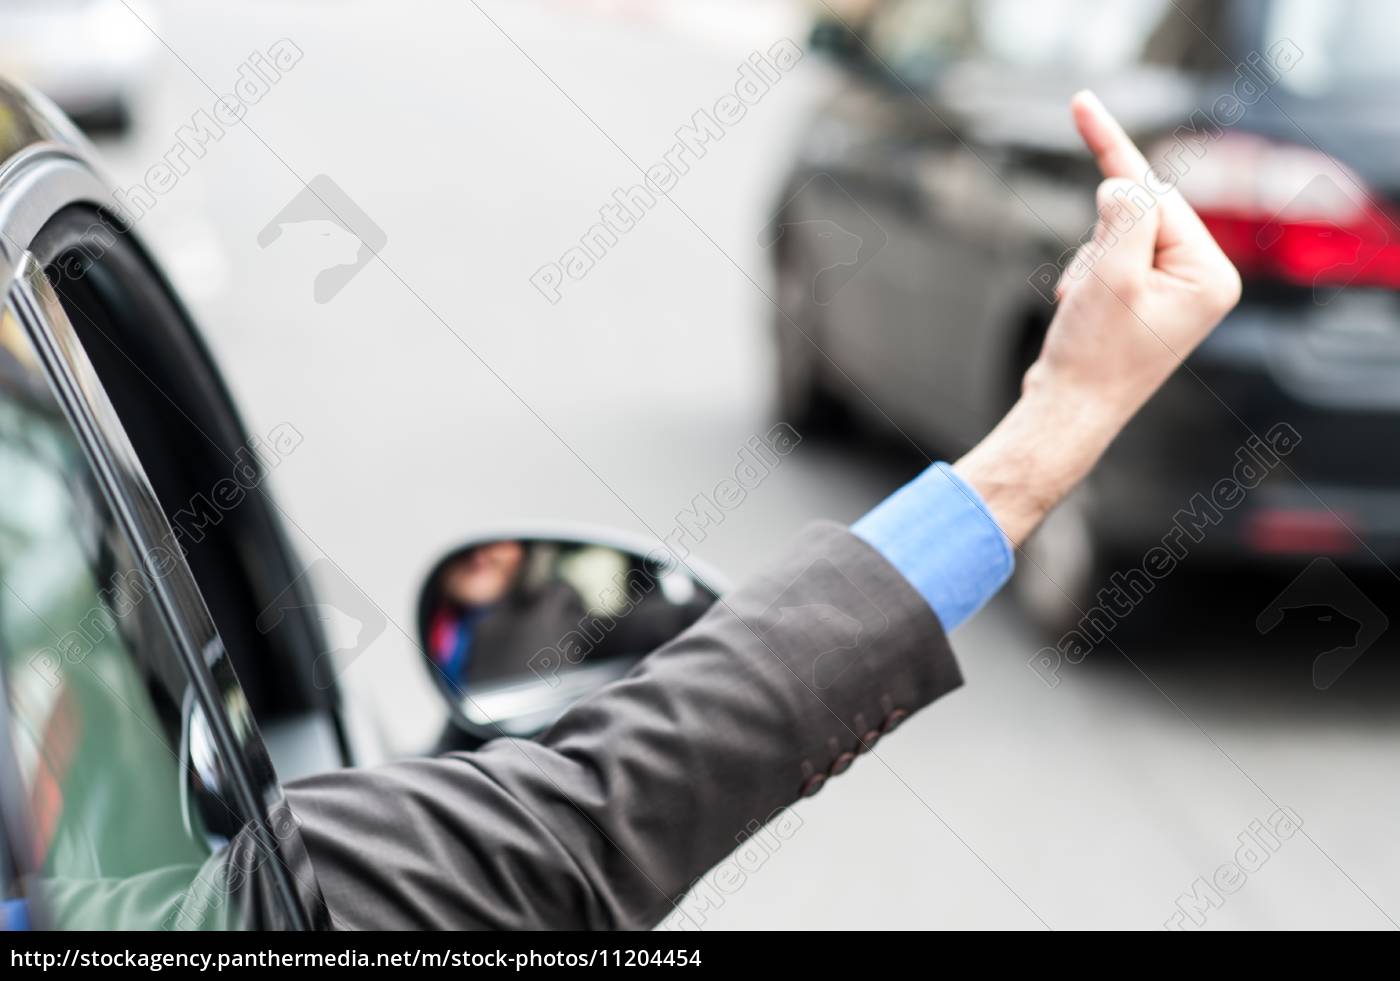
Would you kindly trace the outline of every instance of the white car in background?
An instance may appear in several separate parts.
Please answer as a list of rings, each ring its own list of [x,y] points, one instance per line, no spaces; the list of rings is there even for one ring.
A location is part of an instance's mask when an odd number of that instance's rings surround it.
[[[157,26],[142,3],[125,4],[119,0],[0,0],[0,76],[25,82],[48,96],[71,118],[90,133],[120,132],[129,125],[131,96],[157,42],[147,25]]]

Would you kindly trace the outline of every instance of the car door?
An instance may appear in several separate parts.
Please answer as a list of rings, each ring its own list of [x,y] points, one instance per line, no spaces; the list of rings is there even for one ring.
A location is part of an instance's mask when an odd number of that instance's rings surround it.
[[[63,928],[307,927],[324,919],[319,892],[237,679],[164,515],[43,271],[25,255],[0,322],[0,484],[0,653],[11,780],[5,795],[23,802],[12,850],[26,865],[7,902],[22,902],[33,922]]]
[[[37,98],[0,80],[0,211],[7,245],[32,255],[45,271],[136,452],[162,510],[176,532],[189,565],[275,757],[292,777],[353,762],[336,677],[315,669],[329,650],[305,569],[289,545],[282,526],[288,521],[268,487],[270,475],[280,458],[278,436],[284,432],[299,440],[291,423],[278,423],[254,434],[242,420],[217,369],[184,308],[122,214],[119,195],[96,174],[91,151],[66,121]]]
[[[868,137],[852,146],[846,158],[852,195],[886,241],[832,305],[844,337],[857,325],[866,359],[878,361],[878,375],[868,380],[879,391],[882,404],[945,452],[965,440],[973,425],[970,413],[976,380],[969,371],[973,348],[988,307],[999,242],[994,214],[1007,197],[995,148],[973,144],[972,120],[943,97],[941,78],[958,65],[976,56],[979,4],[973,0],[894,0],[881,5],[864,31],[864,50],[871,69],[836,105]]]
[[[4,834],[4,924],[88,928],[308,928],[328,925],[325,906],[242,685],[178,536],[119,412],[55,283],[65,277],[125,277],[128,290],[164,290],[157,273],[142,280],[96,251],[72,269],[37,257],[55,217],[74,207],[98,209],[112,201],[70,128],[28,96],[0,85],[6,126],[0,127],[0,481],[0,725],[0,811]]]

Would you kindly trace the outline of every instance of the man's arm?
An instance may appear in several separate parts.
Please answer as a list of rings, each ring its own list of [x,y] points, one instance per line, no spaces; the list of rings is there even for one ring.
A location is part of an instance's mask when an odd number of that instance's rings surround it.
[[[960,684],[960,675],[937,619],[921,596],[870,545],[833,523],[809,527],[783,561],[727,596],[682,636],[648,657],[624,679],[576,705],[539,741],[497,740],[477,752],[318,776],[287,787],[287,797],[334,919],[340,926],[368,928],[647,928],[661,921],[696,880],[788,805],[819,790],[916,710]]]
[[[1025,376],[1021,398],[991,434],[952,468],[933,467],[857,524],[854,530],[878,548],[917,587],[951,630],[999,588],[1011,571],[1008,549],[1019,548],[1054,506],[1082,481],[1126,424],[1240,299],[1240,277],[1192,209],[1174,188],[1158,184],[1146,160],[1095,96],[1083,92],[1071,103],[1075,123],[1106,178],[1098,191],[1099,219],[1092,239],[1069,265],[1059,286],[1060,305],[1038,359]]]
[[[791,802],[821,789],[906,716],[961,683],[938,616],[953,622],[968,613],[1006,570],[1010,552],[1089,470],[1120,429],[1237,300],[1239,278],[1188,206],[1174,193],[1152,196],[1133,218],[1123,200],[1133,186],[1109,181],[1100,191],[1098,246],[1065,277],[1062,305],[1019,402],[999,427],[950,472],[935,469],[858,525],[859,536],[831,524],[812,527],[785,560],[721,601],[684,635],[643,661],[628,677],[578,704],[538,741],[499,740],[474,753],[321,776],[289,787],[287,794],[336,923],[364,927],[648,927],[661,920],[696,879]],[[1147,164],[1095,100],[1080,96],[1073,111],[1107,177],[1143,181]],[[958,577],[984,584],[968,592],[950,588]],[[972,508],[949,525],[962,499]]]

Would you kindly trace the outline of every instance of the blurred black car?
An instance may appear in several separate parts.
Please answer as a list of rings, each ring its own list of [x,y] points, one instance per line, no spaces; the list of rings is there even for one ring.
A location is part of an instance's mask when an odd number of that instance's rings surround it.
[[[1327,556],[1372,562],[1400,557],[1400,463],[1389,449],[1400,434],[1400,119],[1400,60],[1392,55],[1400,5],[1382,0],[890,0],[873,5],[862,22],[822,22],[812,41],[840,65],[843,85],[812,123],[767,235],[777,270],[781,411],[794,425],[817,425],[848,412],[897,426],[930,454],[953,457],[981,437],[1013,400],[1053,313],[1053,286],[1073,249],[1091,233],[1097,171],[1073,131],[1066,102],[1081,87],[1096,89],[1158,165],[1164,184],[1176,184],[1201,213],[1245,278],[1245,301],[1114,446],[1095,480],[1049,522],[1028,550],[1045,575],[1024,583],[1033,607],[1053,620],[1079,613],[1111,569],[1135,564],[1172,534],[1179,559]],[[1174,529],[1249,457],[1264,479],[1225,508],[1218,502],[1181,537]],[[1270,461],[1256,444],[1282,424],[1301,438],[1285,457]]]

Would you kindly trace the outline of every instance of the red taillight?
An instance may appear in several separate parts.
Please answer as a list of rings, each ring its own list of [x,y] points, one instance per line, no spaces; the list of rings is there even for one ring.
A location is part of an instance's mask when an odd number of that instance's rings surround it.
[[[1357,551],[1360,545],[1353,523],[1329,511],[1298,511],[1267,509],[1253,515],[1244,528],[1244,538],[1247,546],[1260,553],[1282,555],[1343,555]]]
[[[1314,221],[1263,220],[1259,218],[1202,211],[1203,221],[1243,275],[1281,280],[1290,283],[1315,286],[1371,286],[1400,287],[1400,245],[1386,229],[1389,219],[1383,215],[1369,217],[1346,226]]]
[[[1243,276],[1317,287],[1372,286],[1400,288],[1400,216],[1378,199],[1352,171],[1328,156],[1307,148],[1278,144],[1242,134],[1227,134],[1212,143],[1199,145],[1202,157],[1177,153],[1180,163],[1179,186]]]

